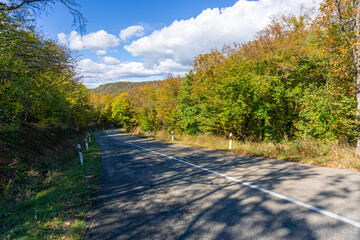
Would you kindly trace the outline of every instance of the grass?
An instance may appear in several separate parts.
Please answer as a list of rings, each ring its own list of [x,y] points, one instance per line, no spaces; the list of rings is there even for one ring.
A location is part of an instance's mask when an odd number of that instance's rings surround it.
[[[100,163],[99,148],[92,134],[92,140],[89,144],[89,150],[83,149],[84,165],[81,165],[78,157],[72,159],[68,165],[62,169],[58,169],[48,170],[46,174],[39,172],[39,169],[27,169],[24,165],[23,170],[20,164],[16,168],[16,173],[6,186],[1,196],[0,217],[0,239],[82,239],[87,229],[87,218],[86,214],[93,203],[94,193],[98,188],[98,181],[100,173]],[[11,183],[16,182],[15,186]],[[36,177],[41,175],[45,177]]]
[[[304,140],[285,141],[285,140],[280,143],[268,142],[233,141],[232,150],[229,150],[229,140],[223,137],[214,136],[212,135],[200,134],[192,136],[185,134],[174,134],[174,142],[192,146],[200,147],[230,152],[240,154],[265,157],[288,161],[297,162],[308,164],[345,169],[356,171],[360,171],[360,158],[355,153],[355,148],[348,146],[339,144],[335,142],[329,143],[312,140],[302,141]],[[150,137],[159,140],[169,142],[171,141],[171,135],[164,131],[160,131],[156,132],[150,133]],[[135,136],[147,137],[148,133],[137,129],[135,132]]]

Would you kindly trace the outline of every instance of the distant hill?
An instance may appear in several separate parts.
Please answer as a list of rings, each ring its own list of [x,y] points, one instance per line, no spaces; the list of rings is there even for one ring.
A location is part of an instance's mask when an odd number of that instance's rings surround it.
[[[147,85],[153,85],[158,83],[160,81],[148,81],[144,82],[121,82],[111,83],[105,84],[93,89],[90,90],[100,95],[106,95],[111,94],[116,96],[117,95],[121,93],[128,92],[137,87]]]

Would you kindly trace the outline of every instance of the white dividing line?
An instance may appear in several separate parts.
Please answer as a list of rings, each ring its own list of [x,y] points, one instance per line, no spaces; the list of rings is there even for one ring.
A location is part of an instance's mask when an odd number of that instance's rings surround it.
[[[319,208],[302,202],[285,196],[265,189],[257,186],[237,179],[211,170],[191,163],[162,153],[134,144],[130,142],[125,141],[114,136],[110,136],[118,140],[126,143],[141,149],[166,157],[177,161],[191,166],[214,174],[246,186],[260,191],[276,197],[292,203],[297,205],[311,210],[316,212],[338,220],[352,225],[356,227],[360,228],[360,222],[355,221],[338,215],[324,210]]]

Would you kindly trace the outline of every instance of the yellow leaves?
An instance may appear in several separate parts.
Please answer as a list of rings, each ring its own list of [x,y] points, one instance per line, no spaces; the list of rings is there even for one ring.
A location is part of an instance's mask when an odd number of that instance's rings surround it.
[[[338,53],[345,53],[346,51],[344,47],[340,47],[338,51],[340,52]]]
[[[156,103],[157,120],[161,123],[165,123],[171,121],[169,118],[175,117],[173,116],[177,109],[177,101],[178,95],[180,91],[182,79],[181,77],[174,77],[170,75],[168,75],[166,79],[160,83],[158,88],[156,89],[156,93],[157,105]]]

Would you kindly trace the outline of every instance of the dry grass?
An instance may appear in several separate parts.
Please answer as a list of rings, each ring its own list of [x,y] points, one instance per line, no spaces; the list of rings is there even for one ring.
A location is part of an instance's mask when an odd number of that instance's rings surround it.
[[[316,165],[323,166],[360,171],[360,158],[355,153],[355,148],[349,146],[337,144],[336,142],[328,143],[312,140],[303,141],[301,140],[289,141],[283,141],[282,143],[241,141],[233,141],[232,150],[228,150],[229,144],[229,140],[223,137],[216,136],[212,135],[200,134],[192,136],[185,134],[174,134],[174,142],[193,146],[232,152],[240,154],[259,156],[289,161],[298,162]],[[159,131],[157,132],[150,132],[149,137],[154,138],[158,140],[170,142],[171,140],[171,135],[165,131]],[[133,135],[147,137],[149,133],[136,129]]]

